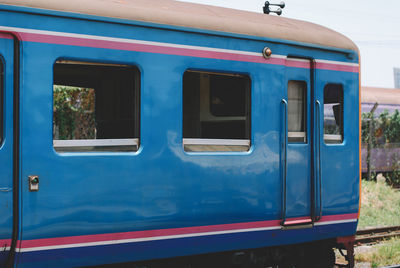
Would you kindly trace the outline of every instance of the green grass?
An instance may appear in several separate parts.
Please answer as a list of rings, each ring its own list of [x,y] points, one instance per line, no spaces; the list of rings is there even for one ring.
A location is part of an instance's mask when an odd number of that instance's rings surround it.
[[[399,238],[394,239],[396,238],[390,240],[378,247],[377,252],[373,253],[372,267],[381,267],[385,265],[400,264],[400,240]]]
[[[400,225],[400,191],[389,186],[383,182],[368,181],[362,180],[361,209],[361,213],[358,228],[359,229],[370,227],[387,226]]]
[[[380,267],[384,266],[400,264],[400,238],[393,238],[385,242],[378,245],[373,245],[373,251],[363,254],[356,254],[356,262],[366,262],[371,263],[372,268]]]
[[[400,191],[389,186],[384,182],[367,181],[363,180],[362,183],[361,208],[361,212],[358,229],[361,229],[370,227],[387,226],[400,225]],[[400,238],[394,238],[382,243],[372,246],[372,250],[364,253],[356,254],[356,262],[366,262],[370,263],[372,267],[380,267],[390,265],[400,264]]]

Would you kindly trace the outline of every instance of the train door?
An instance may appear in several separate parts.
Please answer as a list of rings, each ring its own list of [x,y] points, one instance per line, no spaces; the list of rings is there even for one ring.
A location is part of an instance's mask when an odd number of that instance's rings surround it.
[[[13,93],[13,37],[8,34],[0,33],[0,173],[0,257],[0,267],[3,267],[7,258],[11,243],[13,220],[13,180],[13,117],[12,113]]]
[[[285,98],[281,101],[284,107],[283,118],[284,125],[282,129],[283,139],[283,173],[282,183],[283,187],[283,194],[282,225],[287,226],[312,223],[311,216],[312,206],[311,202],[312,186],[312,171],[313,167],[312,163],[313,141],[312,128],[313,108],[313,98],[311,72],[311,63],[309,60],[293,58],[286,58]]]

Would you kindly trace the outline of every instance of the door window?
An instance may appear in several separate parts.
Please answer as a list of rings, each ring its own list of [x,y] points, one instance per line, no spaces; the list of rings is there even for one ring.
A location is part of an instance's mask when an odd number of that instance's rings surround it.
[[[324,139],[325,143],[330,144],[337,144],[343,142],[343,86],[340,84],[327,84],[324,89]]]
[[[307,83],[304,81],[296,81],[292,80],[288,82],[288,142],[294,142],[303,143],[307,142],[306,123],[306,103]]]

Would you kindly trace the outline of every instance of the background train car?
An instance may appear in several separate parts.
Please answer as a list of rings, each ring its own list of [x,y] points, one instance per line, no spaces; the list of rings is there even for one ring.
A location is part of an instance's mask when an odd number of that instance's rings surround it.
[[[381,172],[389,177],[389,183],[398,184],[398,178],[393,178],[393,172],[397,172],[400,167],[400,137],[393,137],[399,135],[388,133],[395,131],[395,126],[399,122],[391,122],[392,125],[383,125],[381,115],[386,112],[389,119],[395,115],[396,111],[400,111],[400,89],[391,88],[361,87],[361,111],[365,114],[370,113],[374,106],[377,105],[374,111],[374,117],[375,123],[372,131],[374,136],[374,141],[371,145],[370,158],[370,168],[372,172],[376,174]],[[362,172],[367,174],[367,149],[368,145],[364,137],[361,151],[362,165]],[[364,128],[369,127],[369,119],[364,117]],[[367,133],[364,133],[364,136],[369,135],[367,128]],[[368,175],[364,174],[364,178]]]
[[[210,253],[243,251],[250,261],[276,264],[284,260],[303,261],[319,257],[324,265],[332,261],[332,247],[339,241],[350,241],[356,229],[359,207],[359,59],[357,46],[343,35],[311,23],[242,11],[170,1],[93,1],[2,0],[0,7],[0,40],[2,100],[2,133],[0,191],[0,220],[1,262],[20,267],[68,267],[151,260]]]

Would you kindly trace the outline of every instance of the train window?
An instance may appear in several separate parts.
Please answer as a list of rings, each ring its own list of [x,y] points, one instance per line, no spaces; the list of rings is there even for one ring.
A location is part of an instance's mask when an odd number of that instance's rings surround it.
[[[339,84],[327,84],[324,89],[324,142],[328,144],[343,143],[343,86]]]
[[[67,61],[57,61],[54,65],[53,102],[53,146],[57,152],[83,152],[136,151],[139,146],[139,98],[140,86],[138,69],[133,66]]]
[[[292,81],[294,80],[288,82],[288,141],[291,142],[303,143],[307,142],[306,123],[306,103],[307,83],[304,81]]]
[[[209,151],[248,151],[250,147],[250,79],[248,76],[236,74],[224,74],[208,72],[190,71],[185,71],[183,78],[183,140],[184,150],[194,152]]]

